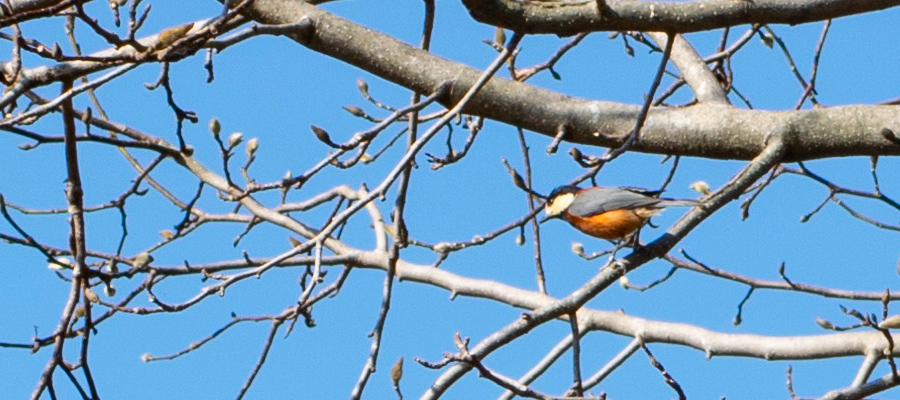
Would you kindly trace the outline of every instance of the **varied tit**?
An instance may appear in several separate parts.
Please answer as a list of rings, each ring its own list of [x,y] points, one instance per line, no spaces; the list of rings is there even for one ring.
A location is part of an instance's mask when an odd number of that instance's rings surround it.
[[[698,202],[691,200],[681,200],[658,198],[659,191],[652,191],[635,188],[613,187],[593,187],[584,189],[571,185],[557,187],[551,192],[545,205],[545,221],[554,218],[564,219],[577,229],[588,235],[609,240],[621,240],[642,226],[649,218],[658,214],[662,209],[672,206],[696,206]]]

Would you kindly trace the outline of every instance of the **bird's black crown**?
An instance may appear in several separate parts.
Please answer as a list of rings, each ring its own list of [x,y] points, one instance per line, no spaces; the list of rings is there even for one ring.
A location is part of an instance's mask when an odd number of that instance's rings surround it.
[[[555,188],[548,196],[548,200],[551,200],[561,195],[570,193],[574,194],[582,190],[578,187],[573,185],[565,185]]]

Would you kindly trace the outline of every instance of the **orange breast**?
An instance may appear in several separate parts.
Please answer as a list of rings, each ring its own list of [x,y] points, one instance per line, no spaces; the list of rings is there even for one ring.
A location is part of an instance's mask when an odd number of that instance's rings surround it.
[[[640,227],[643,223],[645,219],[639,215],[634,210],[620,209],[588,217],[580,217],[566,213],[568,222],[583,233],[596,237],[609,240],[615,240],[623,238]]]

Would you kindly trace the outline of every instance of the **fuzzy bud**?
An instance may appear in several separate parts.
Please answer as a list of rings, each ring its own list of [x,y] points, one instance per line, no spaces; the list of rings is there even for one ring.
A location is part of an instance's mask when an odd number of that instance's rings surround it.
[[[258,138],[253,137],[246,144],[246,153],[248,158],[252,158],[255,153],[257,150],[259,145],[258,142]]]
[[[330,138],[330,136],[327,131],[314,125],[310,125],[311,129],[317,138],[321,141],[327,144],[329,144],[333,143]]]
[[[369,98],[368,87],[367,83],[362,79],[358,77],[357,83],[357,87],[360,92],[364,97]]]
[[[81,121],[86,125],[91,123],[92,119],[92,109],[88,106],[85,111],[82,115]]]
[[[115,261],[109,261],[105,266],[106,268],[106,272],[110,274],[117,274],[119,271],[117,264]]]
[[[56,259],[56,263],[52,261],[48,263],[48,269],[56,271],[60,271],[66,269],[72,269],[72,262],[69,258],[61,257]]]
[[[242,140],[242,136],[243,136],[241,132],[235,132],[230,135],[228,140],[229,146],[231,148],[235,147],[239,144],[240,144]]]
[[[359,117],[365,117],[366,113],[360,108],[355,106],[343,106],[342,108],[354,116]]]
[[[99,302],[99,296],[89,288],[85,288],[84,291],[84,295],[87,300],[93,303],[95,303]]]
[[[212,118],[209,122],[209,130],[215,138],[218,138],[221,131],[221,125],[218,119],[216,118]]]
[[[697,181],[691,184],[690,184],[689,188],[703,195],[708,195],[711,193],[710,186],[704,181]]]
[[[391,380],[395,389],[399,389],[399,384],[402,377],[403,357],[400,357],[395,363],[392,367],[390,373]]]
[[[451,250],[451,246],[449,243],[445,242],[440,242],[442,243],[435,244],[433,249],[435,252],[442,253],[446,253],[450,251]]]
[[[132,267],[137,270],[143,269],[149,265],[154,259],[148,252],[143,252],[134,257],[132,261]]]
[[[577,255],[582,256],[584,255],[584,249],[582,244],[578,242],[572,242],[571,249],[573,253]]]
[[[879,323],[878,325],[880,328],[891,329],[896,329],[900,328],[900,315],[894,315],[890,316]]]
[[[835,329],[835,326],[830,322],[825,320],[818,317],[816,317],[815,320],[816,324],[825,329],[831,330]]]
[[[503,28],[497,27],[495,32],[494,39],[494,43],[499,46],[504,46],[506,42],[506,36],[505,32]]]
[[[52,56],[55,60],[59,60],[62,59],[63,55],[61,48],[58,43],[54,42],[53,48],[52,48],[51,52]]]
[[[760,38],[764,45],[771,49],[772,47],[773,49],[774,42],[774,38],[768,34],[764,33],[760,35]]]

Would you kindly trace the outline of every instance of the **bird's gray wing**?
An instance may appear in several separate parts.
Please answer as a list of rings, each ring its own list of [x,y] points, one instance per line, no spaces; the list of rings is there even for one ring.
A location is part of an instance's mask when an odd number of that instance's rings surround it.
[[[652,197],[626,189],[613,187],[594,187],[578,193],[575,199],[568,209],[568,213],[581,217],[587,217],[618,209],[632,209],[644,207],[664,206],[666,201],[658,198]]]

